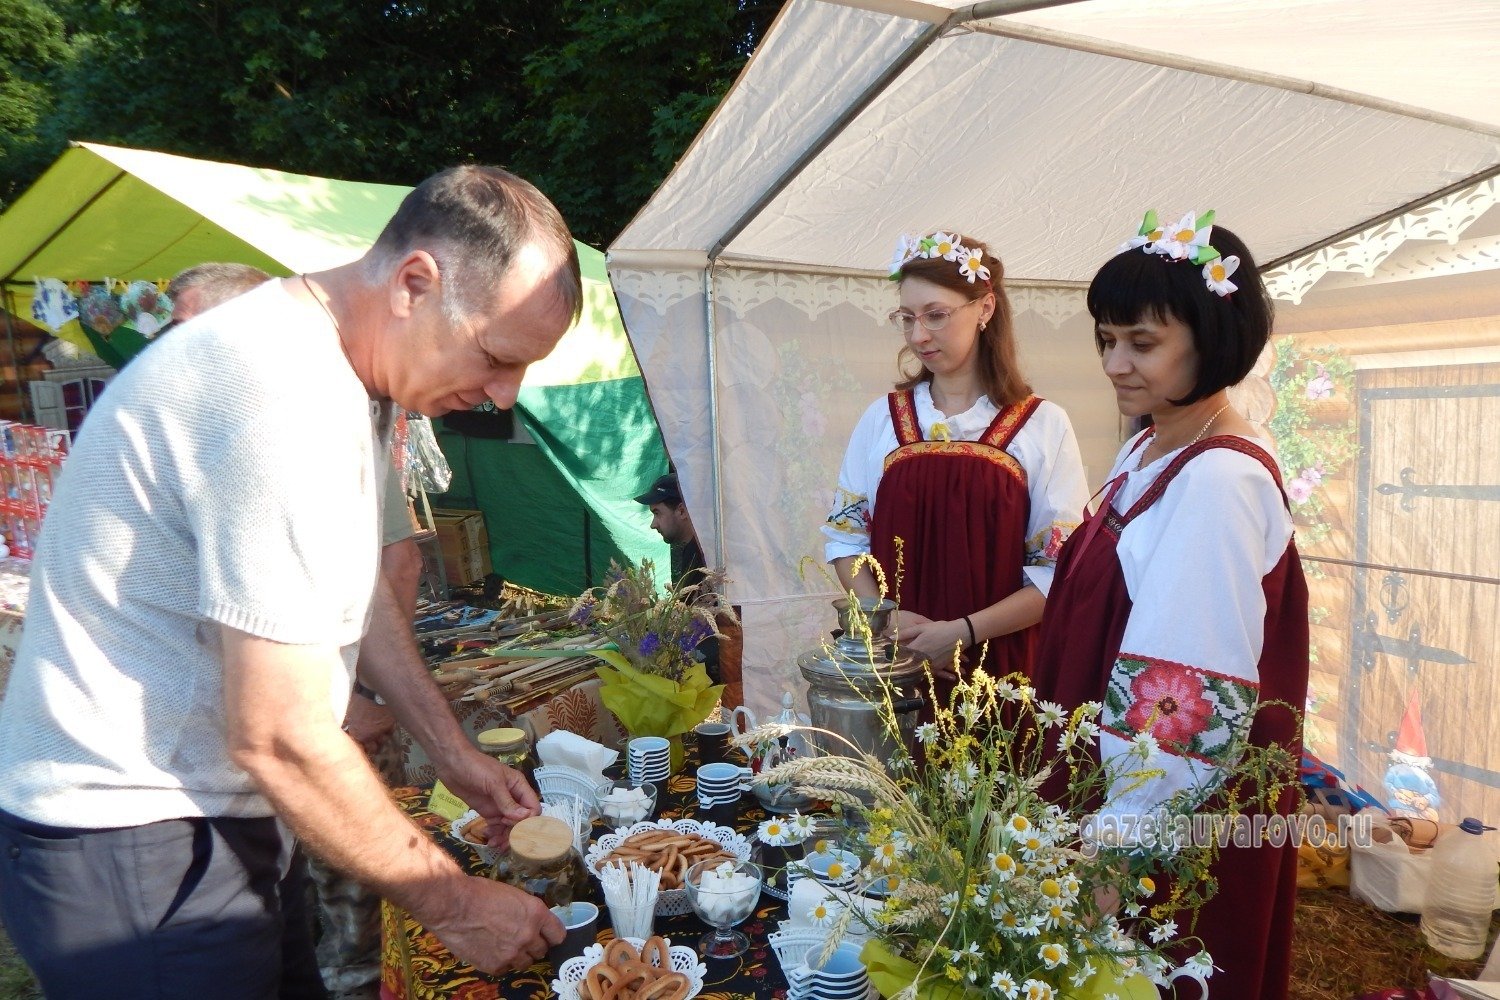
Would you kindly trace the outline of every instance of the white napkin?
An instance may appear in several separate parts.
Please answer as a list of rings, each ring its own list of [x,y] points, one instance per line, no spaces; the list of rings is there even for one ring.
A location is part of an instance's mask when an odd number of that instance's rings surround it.
[[[582,772],[603,782],[603,771],[617,760],[619,752],[577,734],[564,730],[553,730],[536,743],[535,749],[542,764],[568,767]]]

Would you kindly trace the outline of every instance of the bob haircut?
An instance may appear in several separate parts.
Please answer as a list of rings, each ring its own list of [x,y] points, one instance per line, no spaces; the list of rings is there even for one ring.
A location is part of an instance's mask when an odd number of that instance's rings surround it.
[[[1211,244],[1223,257],[1238,256],[1240,266],[1229,279],[1238,287],[1227,298],[1207,288],[1202,266],[1135,248],[1118,253],[1098,271],[1087,292],[1087,307],[1096,324],[1129,326],[1145,320],[1160,322],[1173,318],[1183,323],[1191,332],[1199,365],[1195,383],[1188,396],[1170,402],[1181,407],[1202,400],[1244,379],[1264,349],[1271,332],[1274,308],[1249,249],[1232,231],[1216,225],[1212,227]],[[1103,345],[1096,328],[1096,347],[1102,352]]]
[[[958,239],[963,246],[981,251],[983,263],[990,273],[990,280],[971,283],[960,273],[958,264],[941,258],[917,258],[907,262],[899,271],[899,280],[913,277],[920,278],[963,295],[971,301],[991,292],[995,297],[995,309],[991,318],[978,333],[978,375],[982,390],[993,405],[1002,408],[1025,400],[1032,391],[1019,369],[1010,302],[1003,287],[1004,269],[1001,261],[986,244],[969,236],[959,235]],[[895,388],[905,391],[932,380],[932,373],[919,366],[914,373],[907,373],[907,359],[916,360],[909,346],[903,346],[898,356],[898,370],[901,377]]]

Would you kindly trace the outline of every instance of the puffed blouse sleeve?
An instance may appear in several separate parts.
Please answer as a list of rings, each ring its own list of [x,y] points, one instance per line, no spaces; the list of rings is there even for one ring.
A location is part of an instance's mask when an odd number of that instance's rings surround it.
[[[1101,716],[1100,753],[1113,775],[1100,816],[1122,819],[1150,814],[1185,792],[1176,805],[1197,806],[1220,785],[1238,736],[1247,731],[1258,702],[1266,607],[1262,580],[1279,563],[1293,532],[1279,487],[1266,469],[1253,458],[1227,449],[1211,449],[1192,459],[1153,505],[1126,526],[1117,547],[1132,606],[1105,694]]]
[[[869,524],[886,454],[894,447],[895,439],[891,428],[888,402],[883,396],[868,407],[853,431],[841,467],[833,503],[822,529],[825,540],[825,561],[830,562],[840,558],[861,555],[870,552]]]
[[[1038,468],[1027,470],[1030,505],[1027,528],[1024,573],[1026,582],[1036,585],[1044,596],[1049,593],[1056,562],[1063,544],[1079,524],[1089,497],[1079,445],[1070,422],[1063,408],[1044,400],[1032,418],[1038,425],[1041,462]]]

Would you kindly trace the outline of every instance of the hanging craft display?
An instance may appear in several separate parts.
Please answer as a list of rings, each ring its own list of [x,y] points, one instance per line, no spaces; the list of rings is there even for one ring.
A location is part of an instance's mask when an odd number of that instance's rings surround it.
[[[34,281],[32,316],[36,322],[58,336],[97,355],[112,367],[118,368],[130,360],[170,323],[173,313],[171,299],[157,283],[140,279],[129,283],[107,278],[100,282],[79,281],[67,283],[55,278],[39,278]]]
[[[47,328],[55,334],[70,322],[79,319],[79,309],[77,299],[63,281],[53,278],[35,279],[31,315],[37,324]]]

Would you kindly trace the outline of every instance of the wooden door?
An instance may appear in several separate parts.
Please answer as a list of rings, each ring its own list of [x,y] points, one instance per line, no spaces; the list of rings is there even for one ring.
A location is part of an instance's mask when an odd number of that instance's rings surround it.
[[[1431,773],[1443,801],[1438,813],[1448,823],[1470,814],[1500,820],[1500,508],[1500,364],[1362,370],[1355,379],[1360,447],[1354,479],[1353,567],[1339,567],[1349,586],[1344,648],[1348,665],[1339,750],[1351,778],[1383,797],[1382,780],[1411,691],[1419,698]]]

